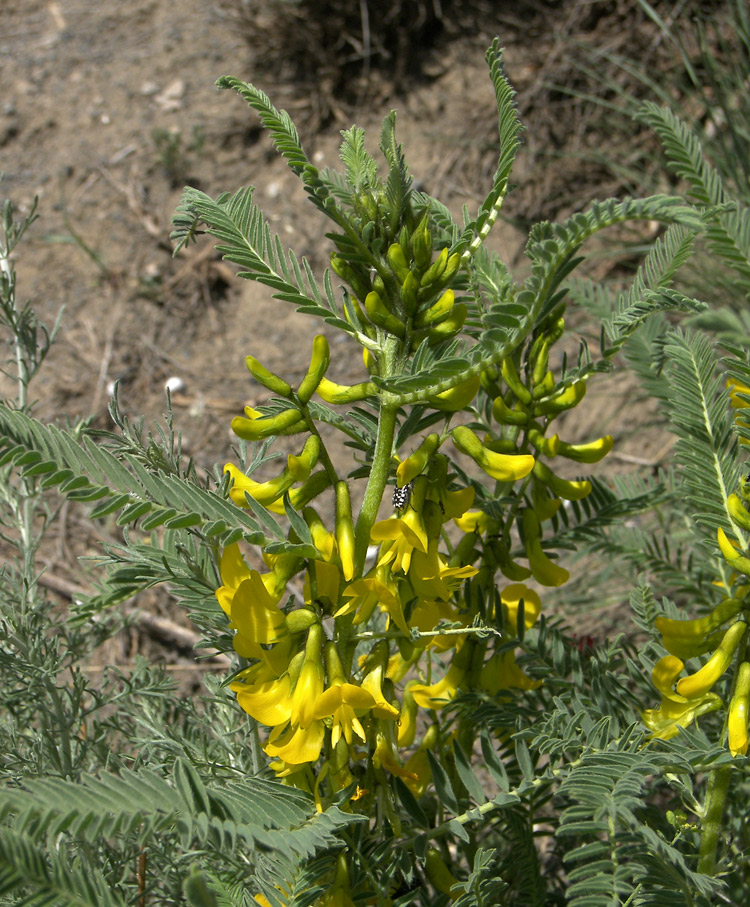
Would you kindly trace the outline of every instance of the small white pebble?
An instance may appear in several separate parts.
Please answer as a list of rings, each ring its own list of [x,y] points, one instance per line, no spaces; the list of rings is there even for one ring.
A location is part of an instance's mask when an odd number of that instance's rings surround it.
[[[165,381],[164,387],[171,393],[180,393],[184,392],[186,388],[186,384],[180,377],[172,376]]]

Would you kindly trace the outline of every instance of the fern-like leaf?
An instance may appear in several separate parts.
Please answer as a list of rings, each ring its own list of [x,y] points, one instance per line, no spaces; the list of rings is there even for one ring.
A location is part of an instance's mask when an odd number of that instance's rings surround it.
[[[135,772],[123,771],[118,775],[103,772],[98,778],[88,777],[77,783],[56,779],[30,779],[24,788],[0,790],[0,817],[13,817],[15,830],[44,839],[48,832],[55,836],[62,833],[93,843],[102,838],[132,832],[142,845],[155,835],[176,832],[185,849],[198,845],[221,854],[223,850],[243,846],[250,853],[258,847],[291,859],[309,858],[319,850],[335,845],[337,831],[364,818],[344,814],[335,807],[319,814],[310,799],[300,792],[277,783],[257,778],[207,783],[186,761],[177,759],[172,777],[167,779],[145,769]]]
[[[542,317],[554,308],[557,301],[556,292],[561,282],[578,262],[574,257],[581,244],[596,233],[615,224],[636,220],[655,220],[668,224],[675,223],[697,233],[705,228],[698,211],[677,197],[657,195],[641,199],[609,200],[594,203],[585,211],[576,214],[560,224],[539,223],[532,228],[525,252],[531,261],[532,273],[525,283],[523,291],[518,294],[516,301],[531,308]]]
[[[685,907],[694,904],[696,895],[707,896],[716,890],[716,880],[692,871],[683,853],[670,843],[665,835],[654,830],[642,817],[644,791],[651,778],[663,771],[665,760],[663,754],[623,750],[619,742],[614,742],[605,751],[585,753],[560,786],[559,794],[573,802],[561,814],[557,838],[574,837],[584,842],[565,856],[569,866],[567,900],[571,907],[609,907],[614,903],[624,903],[630,898],[643,905]]]
[[[365,131],[360,127],[354,126],[350,129],[342,132],[343,141],[340,150],[340,156],[345,168],[346,177],[345,182],[355,193],[374,185],[377,181],[377,164],[373,157],[367,151],[364,144]]]
[[[492,188],[482,204],[475,220],[471,221],[465,226],[457,247],[463,251],[466,257],[472,257],[483,243],[497,219],[508,188],[509,177],[520,143],[520,134],[522,127],[513,100],[515,94],[504,74],[502,59],[503,51],[496,37],[485,56],[489,68],[497,105],[500,152]]]
[[[266,540],[258,522],[218,493],[172,474],[164,474],[145,465],[141,456],[120,451],[117,457],[83,431],[74,434],[52,425],[46,425],[23,413],[0,406],[0,462],[14,464],[25,475],[37,475],[42,488],[55,487],[70,499],[86,502],[100,502],[93,512],[98,515],[120,509],[120,523],[124,525],[145,517],[149,522],[147,529],[161,525],[173,529],[188,526],[207,525],[211,532],[226,541],[227,534],[236,531],[259,544]]]
[[[645,260],[638,270],[629,291],[617,299],[614,317],[604,325],[614,343],[613,352],[650,316],[659,311],[674,309],[687,312],[698,312],[707,309],[706,303],[688,299],[670,287],[676,273],[688,260],[694,247],[695,233],[676,225],[671,225],[664,234],[654,242]]]
[[[0,897],[14,897],[13,903],[22,904],[28,907],[125,907],[127,902],[115,894],[109,881],[98,871],[89,865],[84,866],[77,861],[71,862],[69,855],[64,848],[47,848],[36,838],[15,829],[1,828],[0,833]]]
[[[219,240],[217,248],[224,258],[240,266],[239,276],[254,280],[272,288],[275,298],[295,305],[300,312],[317,316],[334,326],[349,333],[353,332],[352,327],[340,317],[328,281],[324,281],[325,294],[321,293],[308,262],[304,259],[300,262],[292,252],[285,252],[278,236],[272,234],[269,226],[261,211],[252,201],[253,188],[241,188],[233,196],[223,195],[215,200],[199,190],[186,188],[174,223],[180,228],[171,235],[178,249],[186,234],[185,224],[193,221],[205,224],[208,233]]]
[[[720,174],[706,160],[698,137],[682,120],[669,110],[647,102],[641,109],[641,119],[657,132],[661,139],[671,168],[689,183],[689,193],[705,211],[710,250],[734,270],[746,284],[750,277],[750,210],[730,198],[723,184]]]
[[[700,204],[707,207],[722,205],[728,200],[720,176],[706,161],[698,137],[680,118],[667,108],[662,108],[650,102],[644,102],[638,117],[658,134],[662,142],[671,168],[681,177],[687,180],[690,186],[690,195]]]
[[[664,351],[670,364],[667,373],[670,382],[669,409],[670,420],[679,439],[674,451],[686,497],[690,504],[696,524],[713,549],[717,527],[732,525],[726,507],[727,496],[738,486],[741,469],[728,396],[717,368],[717,357],[708,338],[703,335],[674,331],[669,334]]]
[[[385,191],[387,202],[387,209],[390,213],[390,221],[388,225],[390,233],[395,235],[399,222],[399,217],[407,205],[411,190],[411,177],[403,153],[402,146],[396,141],[395,128],[396,116],[393,110],[384,120],[381,132],[380,148],[389,166],[389,171],[385,186]]]

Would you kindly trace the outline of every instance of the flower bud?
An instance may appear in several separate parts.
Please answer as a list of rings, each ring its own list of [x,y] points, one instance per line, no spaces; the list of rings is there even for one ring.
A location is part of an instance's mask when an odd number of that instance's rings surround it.
[[[732,756],[745,755],[748,749],[748,720],[750,712],[750,663],[743,661],[739,668],[734,693],[730,702],[728,713],[728,745]]]
[[[708,692],[727,669],[736,649],[743,637],[747,626],[744,621],[740,620],[729,627],[716,651],[701,669],[693,674],[683,678],[678,682],[675,689],[678,694],[689,699],[699,697]]]
[[[547,415],[554,416],[568,409],[575,407],[583,398],[586,392],[587,386],[585,381],[579,380],[549,397],[541,400],[535,403],[533,411],[535,416],[542,416]]]
[[[268,370],[253,356],[246,356],[246,365],[251,374],[256,381],[273,392],[285,398],[291,397],[292,389],[288,382]]]
[[[398,243],[394,243],[388,248],[387,257],[390,266],[399,283],[403,284],[407,276],[411,271],[402,246]]]
[[[442,294],[430,307],[422,311],[417,315],[416,322],[417,327],[431,326],[435,326],[445,321],[449,316],[454,308],[455,298],[455,292],[451,289],[447,289]]]
[[[355,571],[354,555],[355,551],[355,538],[348,484],[344,481],[339,481],[336,486],[336,539],[344,577],[347,582],[353,578]]]
[[[301,403],[306,404],[318,387],[330,364],[330,351],[327,338],[321,334],[314,337],[310,366],[297,391],[297,395]]]
[[[458,449],[467,454],[490,476],[502,482],[513,482],[528,475],[534,467],[534,458],[530,455],[525,454],[511,455],[502,454],[487,450],[478,437],[472,430],[465,426],[456,426],[452,432],[453,442]]]
[[[306,429],[306,424],[298,409],[291,408],[274,415],[264,416],[250,407],[246,407],[245,411],[248,417],[236,417],[232,419],[231,426],[235,434],[242,439],[254,441],[262,440],[271,437],[300,433]]]
[[[440,444],[440,438],[438,434],[432,433],[426,437],[415,451],[399,464],[397,471],[397,480],[399,488],[406,486],[424,471],[430,459],[438,448]]]
[[[445,271],[448,260],[448,248],[443,248],[436,259],[423,274],[420,280],[420,289],[428,288],[442,277]]]
[[[447,412],[458,412],[466,408],[474,399],[479,389],[480,383],[479,375],[476,375],[445,391],[439,393],[429,398],[428,402],[433,408]]]
[[[542,461],[536,460],[533,469],[535,477],[541,482],[549,487],[555,496],[571,501],[580,500],[591,492],[592,487],[590,482],[586,480],[572,481],[562,479],[554,473]]]
[[[326,402],[335,405],[343,405],[361,401],[375,395],[376,391],[375,386],[370,382],[364,382],[349,386],[335,383],[323,376],[317,388],[317,394]]]

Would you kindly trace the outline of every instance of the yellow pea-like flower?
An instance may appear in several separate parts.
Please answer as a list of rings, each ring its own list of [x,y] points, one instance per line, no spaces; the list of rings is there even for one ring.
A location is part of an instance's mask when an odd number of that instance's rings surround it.
[[[681,679],[676,686],[677,693],[689,699],[698,697],[709,691],[726,670],[746,630],[746,625],[744,621],[739,620],[729,627],[716,651],[701,669],[693,674]]]
[[[430,397],[428,403],[435,409],[448,412],[459,412],[468,406],[474,399],[480,387],[480,376],[476,375],[470,378],[454,387]]]
[[[466,426],[456,426],[451,433],[456,447],[469,456],[490,476],[501,482],[513,482],[528,475],[534,467],[535,460],[533,456],[526,454],[502,454],[487,449],[476,434]]]
[[[738,670],[738,675],[733,696],[729,706],[728,715],[728,744],[730,751],[733,756],[746,754],[748,749],[748,721],[750,714],[750,662],[743,661]]]

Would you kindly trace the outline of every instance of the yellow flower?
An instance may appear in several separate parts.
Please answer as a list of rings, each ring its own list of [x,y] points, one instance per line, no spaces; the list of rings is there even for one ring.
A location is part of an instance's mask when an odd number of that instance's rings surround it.
[[[325,727],[323,721],[313,720],[305,729],[297,725],[292,725],[282,733],[283,727],[278,727],[273,730],[264,749],[268,757],[281,759],[286,765],[287,770],[292,771],[305,763],[316,762],[320,755],[323,743]]]
[[[324,686],[324,676],[323,667],[319,659],[315,660],[307,658],[304,662],[298,680],[291,697],[290,708],[290,716],[292,723],[304,728],[308,727],[317,716],[314,712],[317,700],[323,692]]]
[[[286,591],[286,586],[290,578],[296,573],[303,562],[297,555],[286,553],[274,555],[263,552],[263,559],[271,573],[262,574],[263,581],[269,593],[278,603]]]
[[[258,658],[261,644],[266,645],[278,642],[285,633],[285,618],[274,597],[270,595],[260,574],[252,569],[249,577],[241,582],[234,594],[231,604],[231,626],[237,630],[234,641],[235,650],[244,657]]]
[[[286,725],[291,717],[291,701],[290,697],[291,683],[289,675],[279,678],[275,677],[252,685],[236,681],[229,686],[237,695],[237,699],[239,706],[257,721],[268,726]]]
[[[487,514],[481,511],[468,511],[458,518],[454,518],[455,524],[465,533],[473,533],[481,534],[485,532],[491,520]]]
[[[324,669],[322,659],[322,647],[324,639],[324,632],[322,627],[318,622],[309,628],[302,665],[291,696],[290,709],[290,718],[293,725],[306,729],[316,717],[313,713],[316,700],[322,694],[324,687]]]
[[[416,737],[418,708],[411,691],[414,682],[408,684],[404,690],[402,707],[400,717],[398,722],[397,741],[399,747],[410,747]]]
[[[355,576],[355,565],[354,561],[356,545],[356,535],[353,520],[349,489],[347,483],[339,480],[336,485],[336,528],[335,533],[340,565],[345,579],[349,581]]]
[[[372,695],[375,704],[371,707],[373,716],[377,718],[388,719],[397,719],[399,715],[399,710],[386,700],[382,690],[382,686],[384,671],[384,666],[379,664],[366,674],[361,684],[362,689]]]
[[[224,467],[224,472],[229,474],[232,480],[232,486],[229,491],[229,497],[236,506],[247,508],[246,492],[262,506],[270,509],[272,504],[284,495],[296,480],[295,476],[287,470],[274,479],[266,482],[258,482],[247,476],[233,464],[227,463]]]
[[[261,661],[266,664],[277,677],[281,676],[288,670],[294,675],[290,664],[293,658],[292,646],[294,641],[290,634],[275,645],[265,649],[261,648]]]
[[[516,633],[518,621],[518,614],[521,598],[524,603],[524,624],[526,629],[530,629],[536,622],[541,612],[541,601],[537,593],[522,583],[515,583],[507,586],[501,591],[501,599],[503,610],[504,621],[511,633]]]
[[[412,554],[415,549],[423,553],[427,553],[428,541],[421,513],[410,506],[401,517],[394,517],[376,523],[371,530],[371,540],[376,543],[391,542],[383,546],[378,566],[392,564],[392,570],[408,573],[411,562]]]
[[[730,393],[730,404],[736,409],[742,409],[750,407],[750,402],[740,399],[739,394],[750,395],[750,388],[734,378],[729,377],[726,381],[726,385]]]
[[[420,745],[407,761],[403,768],[412,775],[405,778],[405,782],[415,796],[420,797],[425,793],[432,779],[432,771],[427,753],[436,746],[439,739],[439,728],[438,724],[432,724],[428,729]]]
[[[316,700],[313,714],[316,719],[332,717],[331,743],[334,748],[342,735],[348,744],[352,743],[354,733],[364,742],[366,738],[364,730],[355,711],[366,711],[376,706],[376,701],[372,694],[358,685],[344,682],[335,682]]]
[[[343,592],[343,597],[352,599],[336,611],[335,618],[356,612],[353,624],[358,625],[367,621],[371,615],[375,607],[379,606],[382,612],[386,613],[404,635],[409,636],[409,630],[404,616],[403,609],[395,584],[386,581],[386,572],[378,568],[373,575],[364,577],[349,584]]]
[[[402,488],[411,482],[424,471],[431,458],[440,445],[440,436],[433,432],[425,438],[416,450],[400,463],[397,469],[397,487]]]
[[[408,781],[416,781],[417,777],[415,773],[405,768],[399,761],[392,736],[392,725],[381,726],[376,734],[376,746],[372,758],[373,765],[376,769],[383,767],[392,774],[396,775]]]
[[[429,540],[427,553],[415,549],[412,556],[411,566],[409,572],[409,581],[417,596],[424,599],[440,599],[446,601],[450,599],[452,594],[461,584],[464,579],[477,574],[478,569],[470,565],[453,567],[449,567],[440,555],[438,550],[439,538]]]
[[[286,583],[285,577],[273,572],[262,577],[256,570],[248,568],[240,552],[238,543],[226,548],[222,554],[220,565],[223,584],[215,593],[219,603],[230,619],[232,628],[236,630],[234,641],[235,650],[244,657],[262,659],[265,651],[260,646],[277,642],[285,636],[284,614],[278,606],[278,601]],[[289,565],[285,560],[284,564],[288,569]]]
[[[326,663],[329,686],[315,701],[312,713],[316,720],[327,719],[325,724],[331,728],[331,743],[334,750],[342,737],[349,746],[355,733],[364,743],[366,737],[357,712],[361,714],[377,705],[376,700],[371,693],[361,687],[346,680],[340,658],[335,643],[327,642],[325,647]]]
[[[528,677],[517,665],[514,650],[496,651],[488,660],[483,667],[480,676],[480,685],[492,695],[496,695],[500,690],[514,688],[526,690],[535,689],[542,685],[542,681],[535,681]]]
[[[328,530],[316,510],[312,506],[304,507],[303,515],[309,527],[313,543],[324,561],[329,562],[333,560],[336,553],[336,541],[334,533]]]
[[[231,463],[225,465],[224,472],[229,474],[232,480],[232,486],[229,491],[230,499],[239,507],[247,507],[246,494],[268,509],[284,514],[283,502],[279,501],[294,483],[306,481],[317,461],[320,451],[320,439],[314,435],[309,437],[299,455],[288,455],[286,467],[280,475],[266,482],[258,482],[247,476]]]
[[[459,686],[467,672],[467,666],[461,665],[454,662],[440,681],[430,685],[420,684],[414,684],[411,688],[413,698],[421,708],[430,709],[440,709],[449,703],[455,696]]]
[[[386,677],[394,683],[398,683],[402,681],[411,668],[417,663],[425,650],[426,646],[422,645],[418,646],[410,646],[411,650],[408,657],[404,657],[399,650],[393,653],[389,658],[386,670]]]
[[[304,599],[307,604],[312,604],[313,598],[311,586],[311,571],[314,570],[316,595],[315,602],[327,602],[334,606],[338,601],[341,579],[341,572],[337,565],[316,560],[311,562],[305,575],[303,590]]]
[[[453,520],[458,522],[474,503],[475,490],[472,486],[454,491],[443,491],[439,496],[444,517],[444,521]]]
[[[643,722],[651,729],[653,738],[669,739],[675,736],[681,727],[688,727],[697,716],[722,708],[723,703],[720,697],[716,694],[709,692],[699,699],[689,700],[675,694],[671,696],[663,694],[660,708],[645,710],[641,713]]]
[[[651,729],[653,738],[669,739],[677,735],[679,728],[689,726],[696,717],[721,708],[723,703],[719,695],[709,692],[695,698],[689,699],[674,692],[673,687],[674,683],[684,667],[682,660],[671,654],[660,659],[652,670],[652,683],[662,695],[660,708],[645,710],[641,713],[642,720]]]
[[[441,600],[428,600],[422,599],[415,605],[410,618],[410,625],[421,632],[428,633],[435,630],[441,621],[449,623],[454,623],[458,621],[458,615],[454,607],[449,602]],[[440,634],[428,638],[427,645],[441,651],[445,651],[455,646],[459,641],[463,641],[463,636]]]
[[[230,684],[230,688],[236,693],[239,705],[256,720],[270,727],[287,725],[293,714],[292,690],[299,681],[301,669],[304,663],[305,653],[299,652],[291,658],[291,638],[269,650],[264,650],[264,658],[245,670]]]
[[[215,592],[218,602],[228,617],[231,617],[231,605],[232,599],[241,582],[250,576],[250,571],[243,559],[238,542],[223,549],[220,562],[220,569],[223,585]]]
[[[428,536],[423,517],[423,510],[427,488],[427,478],[419,475],[413,482],[409,504],[400,516],[390,518],[376,523],[371,530],[371,540],[376,543],[382,543],[378,567],[392,564],[392,569],[407,573],[410,566],[412,551],[416,548],[426,554],[428,543]]]
[[[446,601],[451,598],[451,590],[442,577],[442,569],[448,569],[440,556],[438,549],[439,539],[435,538],[429,540],[427,552],[415,550],[412,555],[411,564],[409,572],[409,581],[416,595],[423,599],[440,599]],[[470,567],[473,572],[477,572],[474,568]]]

